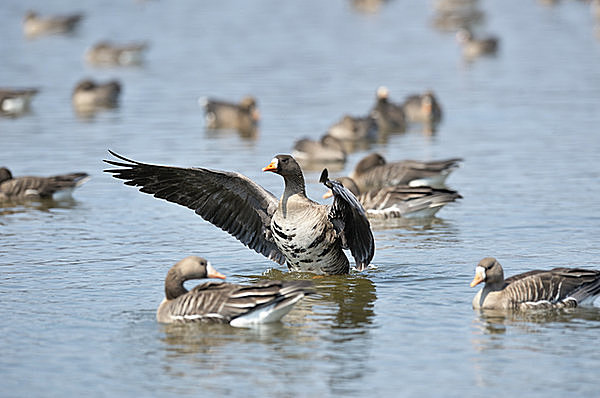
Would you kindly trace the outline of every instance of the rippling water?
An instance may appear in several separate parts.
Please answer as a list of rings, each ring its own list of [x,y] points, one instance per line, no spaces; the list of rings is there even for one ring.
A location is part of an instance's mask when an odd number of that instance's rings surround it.
[[[45,175],[86,170],[93,179],[76,192],[72,201],[0,207],[0,259],[1,329],[0,386],[1,396],[196,396],[200,394],[244,396],[565,396],[596,396],[598,381],[600,312],[595,308],[541,315],[479,314],[470,308],[475,289],[468,288],[477,262],[484,256],[497,256],[509,275],[535,268],[570,266],[599,268],[600,204],[600,47],[596,25],[586,2],[564,1],[550,8],[537,1],[482,2],[478,7],[486,13],[479,30],[496,34],[502,39],[498,56],[465,63],[452,33],[433,29],[433,2],[388,1],[375,13],[361,13],[343,1],[180,1],[30,2],[7,1],[0,8],[1,85],[38,86],[42,91],[33,101],[31,113],[17,119],[1,118],[2,162],[17,175]],[[242,171],[278,196],[282,190],[281,177],[260,172],[276,153],[290,152],[294,140],[306,136],[317,138],[344,113],[363,114],[371,107],[377,86],[389,86],[392,100],[401,101],[406,95],[433,87],[443,106],[444,119],[435,135],[424,135],[417,129],[372,146],[390,159],[464,157],[464,164],[447,180],[465,199],[446,207],[431,222],[377,227],[374,266],[363,273],[317,280],[318,294],[301,302],[280,324],[249,330],[218,326],[166,326],[155,323],[155,309],[162,298],[164,274],[173,263],[190,254],[205,256],[233,282],[253,282],[269,269],[269,276],[290,278],[283,270],[184,208],[143,195],[102,173],[108,148],[141,161]],[[260,134],[254,139],[206,131],[197,99],[206,95],[235,100],[250,92],[258,98],[262,119]],[[87,76],[103,80],[118,78],[125,85],[120,108],[85,119],[77,118],[70,105],[70,91],[78,80]],[[92,68],[83,63],[83,52],[95,42],[106,38],[118,41],[148,40],[151,44],[145,65],[129,68]],[[28,6],[46,13],[85,11],[86,19],[75,35],[24,39],[20,23]],[[316,172],[308,172],[308,194],[317,199],[323,192]],[[352,153],[344,173],[366,152]]]

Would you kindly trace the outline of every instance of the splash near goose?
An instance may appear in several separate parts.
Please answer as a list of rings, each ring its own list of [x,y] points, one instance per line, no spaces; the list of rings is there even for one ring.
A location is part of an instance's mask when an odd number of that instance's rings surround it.
[[[351,267],[343,249],[349,249],[355,260],[357,270],[363,271],[372,260],[375,249],[374,241],[370,226],[363,209],[352,193],[338,183],[333,185],[334,201],[332,205],[322,205],[306,197],[304,176],[296,160],[291,155],[278,155],[262,170],[282,175],[285,185],[284,191],[279,201],[273,194],[240,173],[199,168],[187,168],[153,165],[135,161],[109,151],[114,156],[122,161],[105,160],[105,162],[119,168],[105,170],[117,178],[125,180],[125,184],[139,187],[140,191],[188,207],[203,218],[232,235],[249,248],[280,264],[286,263],[290,270],[330,275],[348,273]]]

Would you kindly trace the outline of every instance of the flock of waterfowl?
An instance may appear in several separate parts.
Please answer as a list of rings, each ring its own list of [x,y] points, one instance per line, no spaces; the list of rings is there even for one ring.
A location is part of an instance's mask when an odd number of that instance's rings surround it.
[[[458,167],[462,159],[456,158],[428,162],[408,160],[389,163],[378,153],[367,154],[355,167],[349,176],[330,180],[328,168],[322,170],[320,181],[325,187],[324,198],[333,197],[331,205],[323,205],[307,197],[302,168],[321,168],[345,163],[349,152],[368,147],[370,141],[385,142],[387,135],[404,132],[410,124],[421,124],[425,131],[433,131],[442,119],[442,106],[432,90],[407,96],[403,102],[394,103],[386,86],[376,90],[375,105],[363,116],[344,115],[319,139],[304,138],[294,143],[292,155],[278,154],[262,170],[280,175],[284,182],[283,194],[279,199],[243,174],[197,167],[189,168],[155,165],[132,160],[109,150],[117,160],[104,160],[114,167],[105,171],[148,194],[189,208],[204,219],[227,232],[249,248],[292,271],[328,275],[348,274],[352,268],[344,250],[350,250],[357,272],[365,271],[374,257],[376,243],[371,230],[371,221],[434,216],[443,206],[462,197],[446,187],[445,182],[450,173]],[[265,281],[246,286],[220,282],[205,282],[188,291],[182,284],[189,279],[226,278],[202,257],[189,256],[170,268],[165,281],[165,298],[157,310],[157,321],[168,323],[202,321],[228,323],[236,327],[279,320],[304,296],[314,292],[309,281]],[[528,272],[505,279],[499,262],[493,258],[485,258],[477,265],[475,278],[470,285],[485,284],[472,301],[475,309],[514,309],[575,307],[600,295],[600,271],[568,268]],[[0,201],[8,201],[50,198],[59,193],[72,190],[88,180],[86,172],[47,177],[14,177],[4,166],[0,171]],[[247,95],[238,104],[207,98],[199,101],[204,110],[207,129],[233,129],[249,135],[255,134],[260,121],[257,99]],[[453,9],[446,8],[440,0],[436,22],[442,26],[461,26],[457,33],[466,58],[494,53],[498,47],[497,38],[475,39],[468,25],[482,17],[473,7],[474,2],[465,0]],[[77,111],[93,111],[100,108],[117,106],[121,85],[118,81],[100,83],[88,79],[80,81],[72,92],[72,104]],[[102,41],[86,51],[85,59],[92,64],[126,65],[140,62],[147,43],[120,45]],[[24,33],[29,37],[73,31],[82,19],[82,15],[43,17],[28,11],[23,22]],[[15,115],[24,112],[38,89],[1,89],[0,108],[4,114]]]

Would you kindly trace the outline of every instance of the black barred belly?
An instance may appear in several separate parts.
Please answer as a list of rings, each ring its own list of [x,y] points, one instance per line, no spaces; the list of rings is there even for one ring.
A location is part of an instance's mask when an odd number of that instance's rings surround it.
[[[349,263],[347,258],[342,249],[340,240],[336,236],[334,230],[328,230],[326,225],[321,223],[317,223],[308,228],[301,228],[294,226],[286,229],[273,220],[271,224],[274,239],[277,245],[286,258],[288,267],[292,271],[311,272],[319,274],[341,274],[348,273],[349,269]]]

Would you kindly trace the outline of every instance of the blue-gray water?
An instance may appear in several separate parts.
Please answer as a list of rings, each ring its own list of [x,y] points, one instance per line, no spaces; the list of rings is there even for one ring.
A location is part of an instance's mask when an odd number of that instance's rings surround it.
[[[598,392],[600,310],[593,308],[541,316],[480,315],[470,308],[475,289],[468,288],[477,262],[484,256],[497,256],[508,275],[536,268],[567,266],[600,268],[600,44],[588,3],[567,0],[549,8],[538,1],[488,1],[478,5],[487,15],[479,30],[496,34],[502,39],[498,56],[464,63],[453,33],[435,30],[431,25],[434,12],[431,2],[391,0],[374,13],[360,13],[344,1],[181,1],[25,2],[10,0],[0,5],[0,86],[40,86],[30,114],[16,119],[0,118],[1,162],[18,175],[47,175],[76,171],[90,172],[92,179],[74,194],[74,200],[49,207],[35,203],[0,209],[0,395],[4,397],[141,396],[595,396]],[[163,295],[163,280],[169,266],[190,253],[206,257],[233,282],[249,283],[268,269],[283,270],[184,208],[144,195],[101,172],[109,148],[140,161],[185,166],[199,166],[243,172],[278,196],[282,190],[281,177],[260,172],[275,154],[290,152],[294,140],[303,136],[318,137],[344,113],[363,114],[372,106],[377,86],[386,85],[397,102],[411,93],[434,88],[444,109],[444,119],[435,137],[415,130],[373,147],[391,160],[464,157],[464,164],[447,180],[465,199],[444,208],[432,222],[377,229],[374,267],[351,276],[317,280],[319,295],[305,300],[278,325],[250,330],[227,327],[157,325],[153,314]],[[206,133],[197,99],[205,95],[234,100],[250,92],[258,98],[263,123],[257,140],[244,139],[233,133]],[[120,108],[87,120],[76,117],[69,102],[74,83],[87,76],[103,80],[118,78],[125,85]],[[151,44],[144,66],[120,69],[88,67],[82,53],[96,41],[107,38],[117,41],[148,40]],[[21,19],[28,7],[47,14],[82,10],[87,16],[76,34],[27,40],[22,36]],[[317,199],[323,192],[316,172],[308,172],[308,194]],[[351,155],[345,171],[365,154],[364,150]]]

